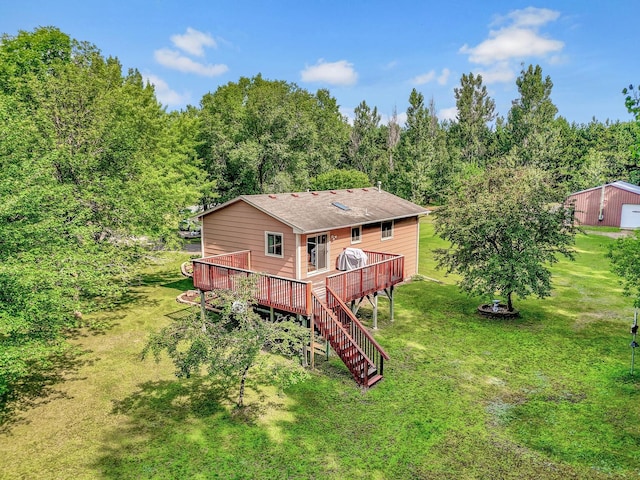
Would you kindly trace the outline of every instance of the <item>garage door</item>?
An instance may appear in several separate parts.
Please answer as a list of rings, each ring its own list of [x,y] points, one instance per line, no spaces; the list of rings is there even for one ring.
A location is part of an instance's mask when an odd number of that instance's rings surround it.
[[[623,228],[640,228],[640,205],[634,204],[622,204],[621,220],[620,227]]]

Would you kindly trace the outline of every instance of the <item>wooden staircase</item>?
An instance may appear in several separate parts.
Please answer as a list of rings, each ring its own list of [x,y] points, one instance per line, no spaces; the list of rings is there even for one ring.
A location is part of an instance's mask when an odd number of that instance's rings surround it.
[[[312,292],[313,309],[312,313],[313,327],[329,342],[333,349],[350,371],[355,381],[363,388],[371,387],[383,378],[383,371],[384,359],[390,359],[383,348],[378,344],[345,304],[328,286],[326,292],[326,301]]]

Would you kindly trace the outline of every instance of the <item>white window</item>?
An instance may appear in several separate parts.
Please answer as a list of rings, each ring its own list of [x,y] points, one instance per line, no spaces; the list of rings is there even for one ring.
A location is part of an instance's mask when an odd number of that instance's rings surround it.
[[[393,221],[387,221],[381,223],[381,240],[385,240],[392,239],[393,237]]]
[[[362,240],[361,233],[361,226],[356,226],[351,228],[351,244],[356,244],[361,242]]]
[[[283,233],[265,232],[265,254],[268,256],[283,257]]]

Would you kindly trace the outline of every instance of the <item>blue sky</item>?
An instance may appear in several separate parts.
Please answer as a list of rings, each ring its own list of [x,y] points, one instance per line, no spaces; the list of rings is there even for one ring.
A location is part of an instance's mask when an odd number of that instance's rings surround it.
[[[453,0],[446,2],[412,1],[240,1],[114,1],[100,2],[64,0],[48,1],[4,1],[0,7],[0,32],[14,36],[19,30],[31,31],[39,26],[55,26],[74,38],[95,44],[105,56],[117,56],[125,69],[136,68],[155,85],[159,100],[170,109],[181,109],[187,104],[198,105],[203,95],[224,84],[261,73],[265,79],[290,81],[312,92],[320,88],[328,88],[348,117],[362,100],[378,108],[385,121],[395,108],[402,120],[412,88],[422,92],[427,101],[433,97],[440,118],[456,116],[454,91],[463,73],[482,73],[491,96],[495,99],[498,114],[506,116],[512,100],[518,97],[515,81],[522,64],[539,64],[554,83],[552,98],[562,116],[572,122],[585,123],[593,119],[630,121],[620,91],[627,84],[640,82],[640,64],[638,60],[640,1],[549,1],[541,3],[522,2]]]

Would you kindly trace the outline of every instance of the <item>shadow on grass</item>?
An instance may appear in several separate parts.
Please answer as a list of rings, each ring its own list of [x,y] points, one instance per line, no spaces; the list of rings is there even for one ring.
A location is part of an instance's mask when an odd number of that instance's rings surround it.
[[[235,401],[236,388],[218,384],[205,377],[193,377],[189,379],[153,381],[140,384],[138,390],[124,398],[113,402],[112,415],[126,416],[126,422],[119,422],[120,426],[105,435],[103,452],[95,465],[105,478],[187,478],[199,475],[209,475],[214,472],[223,478],[221,461],[228,463],[224,468],[238,472],[239,457],[235,455],[245,441],[261,443],[268,442],[266,433],[256,424],[256,420],[270,405],[264,402],[252,403],[241,409],[229,408]],[[245,461],[258,461],[252,458]]]
[[[51,357],[45,365],[32,365],[28,374],[12,385],[10,393],[0,400],[0,434],[9,434],[13,427],[29,422],[22,416],[23,412],[41,405],[63,398],[69,398],[66,392],[55,387],[61,383],[85,379],[76,375],[79,368],[86,365],[91,365],[93,361],[86,358],[89,351],[70,348],[64,352]]]
[[[211,382],[201,377],[182,380],[170,380],[146,382],[140,385],[138,390],[121,400],[113,401],[113,414],[125,414],[134,419],[150,419],[159,415],[168,415],[172,422],[181,422],[188,417],[200,418],[226,411],[224,405],[232,401],[227,394],[228,390],[222,386]]]
[[[161,286],[165,288],[173,289],[182,292],[194,289],[193,281],[189,278],[183,278],[183,279],[162,284]]]
[[[179,269],[174,270],[164,269],[153,273],[144,273],[139,275],[133,285],[134,286],[150,286],[160,284],[163,286],[167,286],[173,283],[186,282],[191,282],[191,279],[182,276]]]

